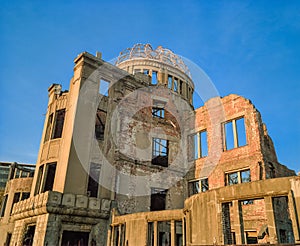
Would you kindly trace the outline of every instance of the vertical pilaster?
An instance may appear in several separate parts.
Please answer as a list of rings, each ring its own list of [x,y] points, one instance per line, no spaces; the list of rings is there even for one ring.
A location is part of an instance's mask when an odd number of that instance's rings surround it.
[[[272,244],[277,244],[278,242],[277,234],[276,230],[275,215],[274,217],[273,204],[272,197],[270,196],[266,196],[268,197],[264,197],[266,214],[268,224],[268,228],[270,240],[271,245]]]

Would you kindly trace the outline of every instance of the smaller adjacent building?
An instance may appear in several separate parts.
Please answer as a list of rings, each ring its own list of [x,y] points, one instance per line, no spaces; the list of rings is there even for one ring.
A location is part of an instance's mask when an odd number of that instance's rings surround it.
[[[14,227],[14,223],[11,218],[12,211],[15,204],[25,199],[29,198],[34,173],[35,169],[35,165],[29,164],[20,164],[16,163],[0,162],[0,173],[1,177],[0,184],[0,188],[2,191],[1,199],[0,220],[0,245],[9,245],[13,231]]]

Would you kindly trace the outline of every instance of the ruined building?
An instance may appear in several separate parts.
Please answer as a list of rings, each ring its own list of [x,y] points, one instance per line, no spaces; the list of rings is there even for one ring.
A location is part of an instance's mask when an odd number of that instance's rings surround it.
[[[114,65],[102,60],[100,52],[96,56],[83,52],[75,60],[74,72],[68,91],[63,91],[60,85],[54,84],[48,88],[49,101],[39,152],[29,198],[10,205],[2,204],[2,210],[12,212],[0,220],[1,229],[0,244],[13,245],[123,245],[176,246],[187,245],[279,243],[300,243],[299,225],[300,203],[300,177],[278,162],[272,141],[258,111],[249,100],[234,94],[209,99],[202,107],[194,109],[193,98],[195,87],[189,69],[180,57],[169,50],[161,47],[154,49],[149,45],[138,44],[121,52]]]

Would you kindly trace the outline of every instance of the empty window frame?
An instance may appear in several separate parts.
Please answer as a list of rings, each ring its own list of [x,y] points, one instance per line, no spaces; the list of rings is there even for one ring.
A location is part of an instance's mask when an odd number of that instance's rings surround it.
[[[244,117],[241,117],[243,118],[234,119],[223,124],[224,147],[224,150],[228,150],[246,145],[247,144]]]
[[[152,84],[155,85],[158,83],[158,72],[156,71],[152,71]]]
[[[154,100],[153,103],[152,112],[152,116],[158,118],[165,118],[165,111],[164,106],[165,108],[165,103],[163,102],[158,101]]]
[[[171,89],[172,89],[172,85],[173,81],[172,83],[173,80],[171,75],[168,75],[168,88]]]
[[[151,198],[150,211],[156,211],[165,210],[166,204],[166,200],[167,190],[158,188],[151,188]]]
[[[107,80],[100,79],[99,93],[102,95],[107,96],[108,96],[109,89],[110,85],[110,82],[106,81]]]
[[[53,128],[54,129],[53,132],[52,139],[61,138],[63,129],[65,114],[65,109],[60,109],[62,110],[57,110],[55,116],[55,120]]]
[[[178,92],[178,79],[176,78],[174,78],[174,87],[173,88],[174,92]]]
[[[100,178],[101,165],[97,163],[92,162],[90,163],[89,176],[88,183],[87,192],[90,197],[98,197],[99,177]]]
[[[204,192],[208,190],[209,190],[209,185],[208,178],[198,180],[190,181],[188,185],[189,192],[189,196],[200,193],[200,192]]]
[[[55,177],[56,169],[56,162],[52,163],[50,163],[46,165],[45,177],[44,178],[44,183],[43,187],[42,192],[51,191],[53,187]]]
[[[25,232],[23,239],[23,243],[22,245],[30,246],[34,244],[33,243],[35,232],[36,225],[28,225]]]
[[[193,157],[193,159],[196,159],[204,157],[208,155],[207,135],[207,131],[205,130],[201,131],[196,133],[191,136],[192,144],[191,142]]]
[[[104,136],[106,120],[106,112],[102,110],[98,109],[97,110],[95,122],[95,138],[98,140],[104,140]]]
[[[142,71],[139,69],[134,69],[134,74],[140,73]]]
[[[254,200],[252,199],[248,200],[244,200],[241,202],[243,206],[244,205],[253,205],[254,204]]]
[[[251,182],[251,176],[250,169],[244,169],[246,170],[242,170],[233,172],[225,173],[225,185],[232,185],[236,184],[243,183]]]
[[[11,208],[11,212],[9,213],[11,213],[13,209],[13,205],[18,202],[26,199],[29,198],[30,194],[30,192],[16,192],[15,194],[14,192],[13,202]]]
[[[154,246],[154,222],[148,222],[147,238],[147,246]]]
[[[53,118],[53,113],[49,115],[47,124],[46,131],[45,135],[44,142],[48,141],[50,139],[51,131],[52,124]]]
[[[157,223],[157,227],[158,233],[157,231],[158,239],[158,245],[171,245],[171,221],[158,221]]]
[[[43,173],[44,169],[44,165],[41,165],[39,168],[38,173],[37,180],[35,188],[35,194],[34,192],[35,196],[37,194],[39,194],[42,181]]]
[[[168,166],[168,152],[169,152],[168,148],[169,148],[168,144],[168,140],[164,139],[157,138],[153,138],[152,145],[152,164],[161,166],[166,167]]]
[[[268,164],[268,168],[267,177],[266,176],[267,179],[271,178],[275,178],[276,176],[275,168],[273,164],[269,162]]]
[[[148,69],[144,69],[143,72],[144,75],[149,75],[149,70]]]
[[[1,208],[0,213],[0,217],[3,217],[5,213],[6,205],[7,205],[8,195],[5,195],[2,200]]]
[[[180,80],[179,87],[179,92],[182,96],[183,94],[183,81]]]

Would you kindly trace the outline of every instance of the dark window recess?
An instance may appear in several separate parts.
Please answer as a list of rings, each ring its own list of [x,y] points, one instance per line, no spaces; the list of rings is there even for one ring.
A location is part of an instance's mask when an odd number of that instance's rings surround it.
[[[103,111],[99,109],[97,111],[95,122],[95,138],[98,140],[104,140],[104,135],[106,119],[106,112]]]
[[[63,129],[65,114],[65,109],[60,109],[62,110],[57,110],[56,113],[55,121],[54,125],[54,129],[52,138],[54,139],[57,138],[61,138]]]
[[[48,141],[50,139],[51,129],[53,118],[53,114],[54,113],[50,114],[48,120],[46,130],[44,142]]]
[[[247,170],[244,170],[228,173],[225,174],[225,185],[232,185],[242,183],[246,183],[251,182],[251,176],[250,169],[245,169]]]
[[[6,195],[3,197],[0,213],[0,217],[3,217],[5,213],[6,206],[8,197],[8,195]]]
[[[179,86],[180,84],[179,88],[180,94],[183,95],[183,81],[180,80],[180,82]]]
[[[34,192],[35,196],[37,194],[39,194],[40,190],[41,184],[43,173],[44,164],[43,166],[42,164],[39,168],[38,173],[36,185],[35,190],[35,194]]]
[[[267,178],[275,178],[276,177],[275,168],[273,164],[269,162],[268,164],[269,170]]]
[[[114,233],[114,235],[113,246],[119,246],[119,236],[120,238],[119,226],[115,226],[113,227]]]
[[[257,236],[257,232],[255,231],[251,232],[246,232],[246,243],[249,244],[257,244],[258,242]]]
[[[35,232],[35,227],[37,226],[33,225],[29,225],[31,226],[27,226],[27,228],[25,232],[23,240],[23,244],[21,245],[26,246],[31,246],[33,245],[33,241]]]
[[[175,244],[176,246],[183,245],[183,236],[182,225],[182,221],[175,221]]]
[[[170,221],[158,221],[157,225],[158,233],[158,245],[171,245],[171,226]]]
[[[55,177],[56,167],[56,163],[49,163],[51,164],[47,164],[47,168],[46,170],[44,186],[42,192],[51,191],[53,187]]]
[[[100,176],[101,165],[97,163],[93,163],[93,161],[90,165],[89,176],[87,192],[90,197],[97,197],[98,195],[99,180]]]
[[[14,204],[19,202],[20,201],[21,193],[19,192],[15,193],[14,192],[13,203],[12,204],[10,213],[12,213],[13,208]]]
[[[168,140],[156,138],[153,138],[153,143],[152,141],[153,146],[152,155],[152,164],[161,166],[166,167],[168,166]]]
[[[152,222],[148,222],[148,226],[147,241],[147,246],[154,246],[154,223]]]
[[[203,179],[189,182],[189,194],[190,196],[201,192],[204,192],[210,189],[209,188],[208,178],[205,178]]]
[[[151,203],[150,210],[153,211],[165,210],[166,204],[166,198],[167,190],[152,188],[151,191]]]
[[[9,246],[10,244],[11,239],[12,235],[12,233],[7,233],[6,242],[5,240],[4,246]]]
[[[21,196],[21,200],[24,200],[29,198],[30,196],[30,192],[23,192]]]
[[[89,245],[88,240],[89,242],[89,232],[71,231],[63,231],[62,240],[62,246],[82,246]]]

